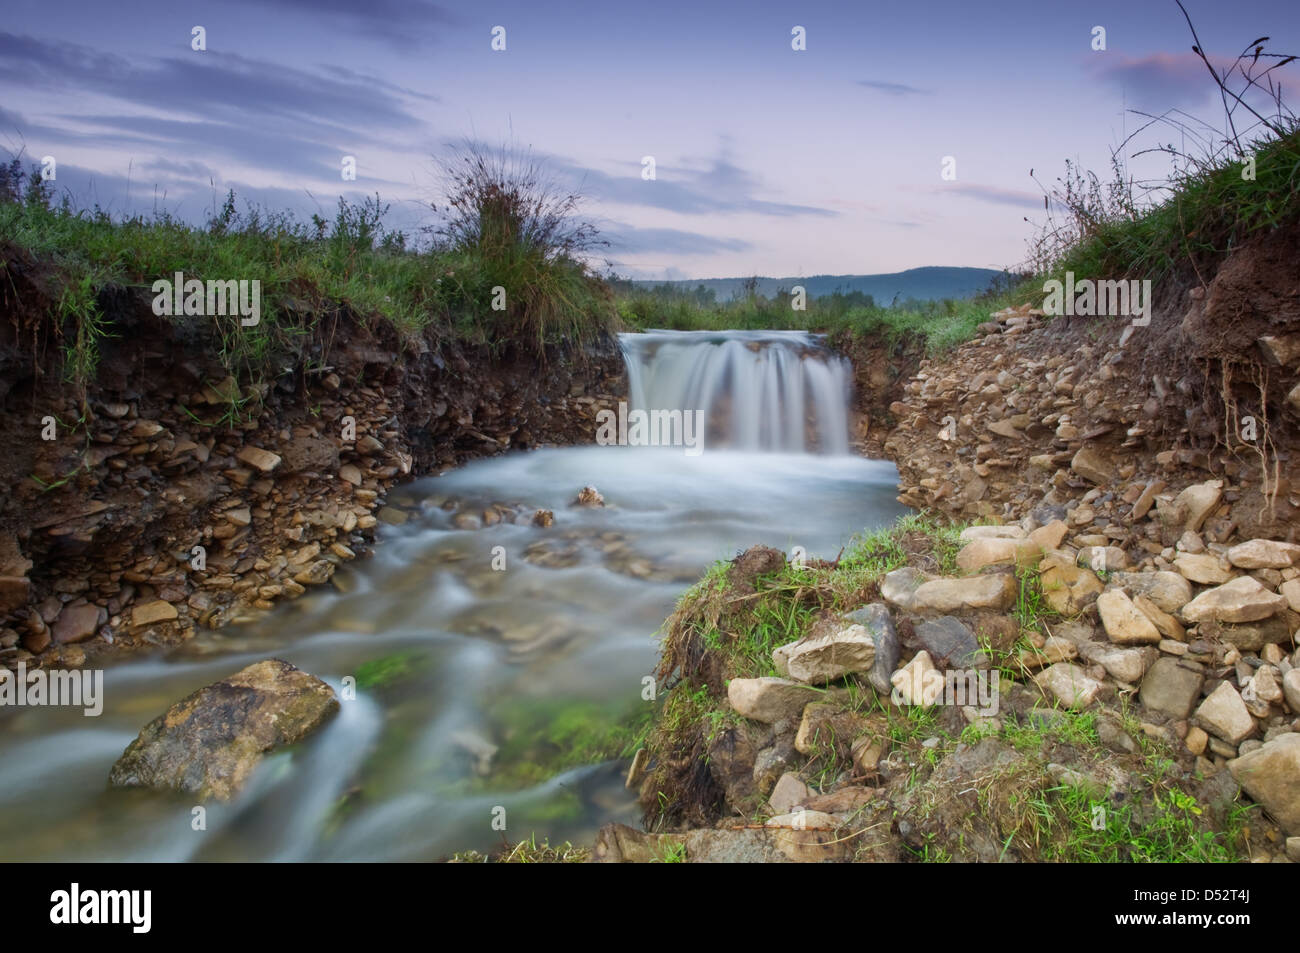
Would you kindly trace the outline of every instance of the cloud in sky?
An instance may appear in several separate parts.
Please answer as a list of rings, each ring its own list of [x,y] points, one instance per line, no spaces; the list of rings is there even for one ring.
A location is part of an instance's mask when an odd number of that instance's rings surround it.
[[[869,80],[856,80],[857,85],[876,90],[894,96],[927,95],[932,91],[922,89],[908,85],[890,82]]]
[[[684,230],[665,228],[639,228],[631,225],[616,223],[601,228],[601,236],[610,241],[609,251],[614,254],[637,254],[658,252],[685,255],[710,255],[725,251],[746,251],[753,247],[751,242],[736,238],[721,238]]]
[[[277,8],[288,14],[306,19],[324,17],[335,26],[345,26],[402,50],[410,50],[436,39],[438,29],[458,23],[458,19],[441,7],[425,0],[309,0],[242,0],[262,10]]]
[[[1129,106],[1156,112],[1199,105],[1205,102],[1214,90],[1213,81],[1201,60],[1191,50],[1180,53],[1156,53],[1140,57],[1131,57],[1112,52],[1087,60],[1089,67],[1099,78],[1124,94]]]
[[[1042,207],[1042,196],[1026,191],[971,183],[955,182],[935,189],[935,194],[955,194],[961,197],[997,204],[1008,205],[1020,208],[1037,209]]]

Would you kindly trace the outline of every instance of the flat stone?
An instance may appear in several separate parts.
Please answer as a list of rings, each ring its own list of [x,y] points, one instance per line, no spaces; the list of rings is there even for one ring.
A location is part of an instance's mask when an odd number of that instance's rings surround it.
[[[340,479],[354,486],[359,487],[362,483],[362,475],[361,471],[356,465],[350,464],[344,464],[339,468],[338,473]]]
[[[1300,835],[1300,733],[1291,732],[1273,739],[1259,748],[1228,762],[1229,771],[1245,791],[1273,817],[1288,835]]]
[[[51,633],[55,642],[61,644],[78,643],[93,637],[98,629],[101,610],[99,606],[90,604],[64,608],[51,628]]]
[[[912,610],[949,612],[967,609],[983,609],[1006,610],[1015,603],[1017,588],[1013,575],[1004,573],[957,578],[939,579],[924,583],[915,590],[911,605]]]
[[[1196,722],[1212,735],[1235,745],[1254,733],[1256,725],[1240,695],[1230,682],[1224,681],[1202,702],[1195,715]]]
[[[132,614],[132,627],[141,627],[161,622],[172,621],[178,619],[178,610],[171,604],[163,600],[155,600],[135,607]]]
[[[988,566],[1003,565],[1013,565],[1028,566],[1036,564],[1042,556],[1042,548],[1029,539],[1001,538],[983,538],[973,540],[960,550],[956,558],[956,565],[964,572],[974,572]]]
[[[875,642],[863,625],[851,624],[820,637],[799,642],[785,648],[785,666],[789,677],[804,684],[822,684],[842,678],[850,673],[870,671],[875,657]]]
[[[1231,564],[1217,556],[1209,553],[1196,554],[1192,553],[1182,553],[1174,561],[1175,569],[1188,580],[1202,585],[1219,585],[1229,581],[1234,575]]]
[[[1102,593],[1097,600],[1097,606],[1103,627],[1111,641],[1119,645],[1152,644],[1160,641],[1161,635],[1155,626],[1136,606],[1124,590],[1112,589]]]
[[[1144,595],[1165,612],[1174,613],[1193,598],[1191,584],[1178,573],[1167,571],[1154,571],[1152,572],[1118,572],[1111,575],[1107,588],[1122,588],[1131,596]]]
[[[1181,615],[1185,622],[1194,623],[1211,619],[1223,622],[1249,622],[1264,619],[1274,615],[1287,604],[1284,597],[1267,589],[1257,580],[1250,576],[1242,576],[1202,593],[1182,608]]]
[[[887,573],[880,582],[881,597],[887,602],[904,609],[911,608],[918,588],[926,581],[926,577],[918,570],[909,566],[905,566]]]
[[[1175,719],[1187,719],[1200,694],[1205,676],[1198,666],[1168,657],[1161,657],[1152,664],[1142,679],[1139,695],[1140,702],[1149,709],[1162,712]]]
[[[1015,524],[1003,526],[993,526],[979,525],[967,527],[960,532],[959,536],[960,542],[967,543],[977,539],[1003,538],[1014,539],[1023,539],[1027,537],[1025,530]]]
[[[732,679],[728,685],[728,700],[734,710],[743,717],[770,724],[784,719],[797,720],[808,703],[824,697],[822,692],[800,683],[788,679],[769,677],[747,679]]]
[[[1077,452],[1071,461],[1070,467],[1083,478],[1097,485],[1106,485],[1112,483],[1114,479],[1114,472],[1111,462],[1104,455],[1092,448],[1084,447]]]
[[[263,449],[251,446],[245,446],[236,454],[236,459],[251,466],[264,473],[269,473],[276,469],[281,463],[281,457],[274,453]]]
[[[1234,566],[1245,569],[1260,569],[1264,568],[1283,569],[1300,564],[1300,545],[1265,539],[1254,539],[1232,547],[1226,554],[1228,561]]]

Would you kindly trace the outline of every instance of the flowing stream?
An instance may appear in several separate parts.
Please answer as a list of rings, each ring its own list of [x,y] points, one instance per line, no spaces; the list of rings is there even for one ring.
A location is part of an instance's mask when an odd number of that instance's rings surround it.
[[[103,715],[62,708],[0,708],[0,860],[428,860],[535,836],[581,843],[609,820],[638,824],[639,810],[623,783],[624,761],[593,762],[584,752],[607,744],[613,727],[644,708],[642,680],[657,662],[656,631],[683,591],[713,562],[759,543],[833,558],[854,533],[884,525],[900,514],[893,465],[848,455],[849,368],[802,333],[654,333],[624,336],[632,409],[699,410],[708,422],[705,452],[692,456],[679,447],[589,446],[505,455],[397,488],[387,500],[405,521],[383,527],[373,556],[340,570],[336,586],[312,592],[246,625],[205,633],[171,653],[127,659],[105,670]],[[205,829],[197,830],[194,799],[177,793],[108,788],[109,768],[144,724],[193,691],[268,656],[282,658],[343,690],[349,675],[358,688],[336,718],[300,745],[269,755],[234,801],[206,804]],[[604,494],[604,509],[569,505],[588,483]],[[540,529],[526,519],[537,507],[554,510],[554,526]]]

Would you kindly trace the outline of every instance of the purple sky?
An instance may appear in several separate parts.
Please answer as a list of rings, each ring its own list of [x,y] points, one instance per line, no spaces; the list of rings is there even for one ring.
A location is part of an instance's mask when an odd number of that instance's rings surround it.
[[[331,215],[339,195],[382,193],[397,225],[427,224],[437,182],[432,157],[465,138],[531,147],[563,182],[579,185],[589,197],[586,210],[615,244],[605,255],[621,273],[645,278],[888,272],[923,265],[1012,266],[1024,259],[1026,241],[1042,214],[1042,193],[1028,173],[1049,184],[1073,157],[1102,172],[1111,148],[1140,122],[1124,109],[1182,110],[1217,121],[1222,111],[1174,0],[837,3],[553,2],[423,3],[416,0],[248,0],[244,2],[8,0],[0,32],[0,148],[58,159],[57,186],[81,204],[98,203],[116,213],[164,207],[197,222],[227,190],[272,207]],[[1255,36],[1269,34],[1273,50],[1300,53],[1300,5],[1293,0],[1184,0],[1208,51],[1231,58]],[[357,181],[341,180],[341,157],[356,156]],[[940,179],[943,156],[956,157],[956,181]],[[190,49],[194,25],[206,28],[206,52]],[[1096,25],[1106,27],[1106,52],[1089,49]],[[793,26],[806,28],[807,50],[791,50]],[[654,155],[657,179],[643,181],[641,158]],[[490,49],[496,25],[506,28],[506,51]],[[1138,160],[1138,174],[1163,172],[1165,163]]]

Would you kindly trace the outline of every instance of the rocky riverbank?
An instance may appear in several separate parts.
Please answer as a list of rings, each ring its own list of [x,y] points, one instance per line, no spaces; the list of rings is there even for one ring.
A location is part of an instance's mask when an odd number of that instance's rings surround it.
[[[416,339],[403,338],[384,322],[365,322],[345,309],[299,315],[303,332],[283,354],[278,375],[243,385],[224,368],[220,341],[211,327],[153,317],[145,289],[110,289],[99,304],[112,323],[93,378],[83,392],[60,381],[49,331],[21,317],[38,311],[45,280],[32,262],[16,257],[8,264],[16,299],[25,303],[0,340],[3,420],[0,480],[9,489],[0,508],[0,665],[75,667],[112,653],[183,642],[198,630],[238,622],[332,578],[337,566],[366,552],[379,523],[405,517],[385,501],[393,484],[511,449],[591,442],[598,408],[612,405],[626,393],[621,355],[612,337],[588,348],[554,349],[541,356],[460,345],[430,329]],[[497,512],[465,516],[492,521]]]
[[[668,625],[659,677],[666,690],[656,729],[628,780],[639,787],[650,834],[612,825],[596,839],[595,860],[1300,860],[1300,490],[1289,475],[1300,446],[1300,300],[1286,268],[1295,235],[1279,232],[1249,243],[1225,260],[1207,285],[1167,290],[1149,326],[1131,326],[1127,319],[1049,319],[1030,305],[992,315],[978,338],[940,359],[922,361],[887,413],[897,424],[882,446],[900,470],[900,501],[931,513],[936,521],[872,538],[835,563],[794,566],[775,550],[749,552],[693,589]]]

